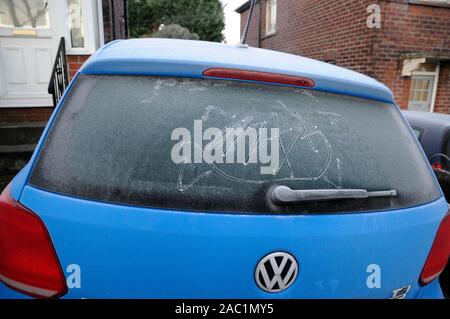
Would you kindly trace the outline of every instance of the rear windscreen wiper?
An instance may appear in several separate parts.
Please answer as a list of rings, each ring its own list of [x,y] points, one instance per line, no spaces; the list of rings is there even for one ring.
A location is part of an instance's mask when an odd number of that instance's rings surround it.
[[[291,188],[284,186],[278,186],[273,188],[270,195],[273,202],[279,204],[283,204],[298,203],[314,201],[328,201],[348,199],[363,199],[377,197],[393,197],[397,196],[396,190],[380,191],[369,191],[362,189],[327,189],[305,190],[292,190]]]

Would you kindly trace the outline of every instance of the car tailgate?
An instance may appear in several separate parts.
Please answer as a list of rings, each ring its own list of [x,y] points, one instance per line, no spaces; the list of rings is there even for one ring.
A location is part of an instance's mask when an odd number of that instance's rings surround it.
[[[449,208],[444,198],[429,204],[403,210],[355,214],[308,215],[298,216],[210,214],[164,210],[109,204],[63,196],[26,185],[20,201],[39,215],[47,226],[64,271],[72,264],[79,265],[81,270],[81,288],[71,288],[65,297],[74,298],[286,298],[391,298],[393,290],[412,284],[408,297],[414,297],[419,291],[418,279],[440,222]],[[265,292],[256,285],[254,278],[255,267],[264,256],[275,251],[285,251],[295,256],[299,265],[299,276],[290,288],[280,293],[274,294]],[[381,267],[381,288],[368,289],[368,266],[375,264]]]

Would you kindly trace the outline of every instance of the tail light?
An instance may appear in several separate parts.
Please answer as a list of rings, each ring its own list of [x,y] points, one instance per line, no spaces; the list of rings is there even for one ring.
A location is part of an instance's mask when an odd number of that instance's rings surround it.
[[[0,196],[0,280],[5,284],[13,289],[25,294],[35,297],[42,298],[50,298],[59,297],[63,295],[67,292],[67,288],[64,276],[51,240],[47,230],[45,226],[38,216],[14,200],[10,194],[9,187],[7,187]]]
[[[264,72],[253,71],[247,70],[231,69],[221,68],[213,68],[204,70],[203,75],[208,77],[212,77],[226,79],[233,79],[249,81],[261,82],[279,84],[288,85],[311,88],[315,86],[315,82],[311,79],[303,77],[292,76],[280,74]]]
[[[439,162],[436,162],[432,164],[432,168],[437,169],[438,169],[442,170],[443,168],[443,164]]]
[[[444,270],[448,261],[450,254],[450,214],[448,214],[441,223],[436,235],[435,239],[430,252],[427,259],[420,276],[420,283],[423,287],[428,284],[438,277]]]

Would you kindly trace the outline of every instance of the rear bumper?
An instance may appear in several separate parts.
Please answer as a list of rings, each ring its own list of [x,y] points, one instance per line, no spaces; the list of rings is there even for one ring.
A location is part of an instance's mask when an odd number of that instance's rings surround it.
[[[420,289],[416,297],[416,299],[444,299],[444,296],[438,280],[434,280],[433,282],[426,286]]]
[[[417,294],[413,299],[442,299],[444,298],[439,282],[439,280],[435,280],[430,284],[420,289]],[[16,292],[4,285],[4,284],[0,283],[0,299],[29,299],[31,298]],[[63,297],[63,299],[71,299],[69,294],[69,296]]]

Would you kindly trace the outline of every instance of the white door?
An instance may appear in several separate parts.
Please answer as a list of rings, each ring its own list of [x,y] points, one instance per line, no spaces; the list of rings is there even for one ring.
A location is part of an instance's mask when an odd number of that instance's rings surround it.
[[[60,37],[56,26],[61,24],[60,20],[65,11],[58,13],[60,5],[56,3],[62,0],[0,0],[0,107],[23,107],[52,106],[52,98],[47,92],[50,76]]]

